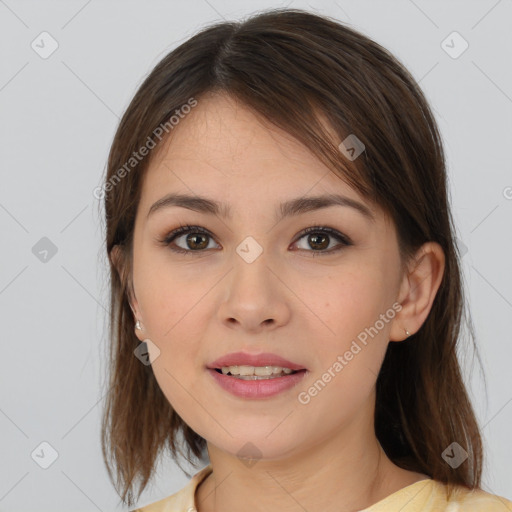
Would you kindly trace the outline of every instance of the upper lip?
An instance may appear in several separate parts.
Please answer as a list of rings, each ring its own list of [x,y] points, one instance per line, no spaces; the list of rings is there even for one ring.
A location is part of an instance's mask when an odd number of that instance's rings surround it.
[[[249,366],[277,366],[287,368],[294,370],[300,370],[305,369],[302,365],[295,363],[275,354],[269,353],[252,354],[244,352],[235,352],[227,354],[208,364],[207,367],[211,369],[221,369],[222,367],[246,365]]]

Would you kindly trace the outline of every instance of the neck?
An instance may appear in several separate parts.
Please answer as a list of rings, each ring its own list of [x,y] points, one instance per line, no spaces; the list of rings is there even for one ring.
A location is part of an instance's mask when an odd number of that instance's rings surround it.
[[[208,443],[208,449],[213,472],[196,491],[196,501],[198,512],[237,512],[250,504],[251,510],[260,511],[302,512],[306,510],[328,512],[354,512],[368,507],[403,487],[421,479],[422,475],[404,470],[391,463],[374,435],[359,432],[355,437],[343,432],[303,451],[278,459],[257,459],[252,461],[241,459]]]

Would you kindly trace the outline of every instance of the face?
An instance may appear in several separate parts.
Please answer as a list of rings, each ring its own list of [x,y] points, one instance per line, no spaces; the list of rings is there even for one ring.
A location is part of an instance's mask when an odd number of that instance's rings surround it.
[[[144,328],[137,334],[141,340],[149,338],[160,351],[152,364],[156,379],[172,406],[188,425],[210,443],[234,455],[250,441],[261,457],[275,458],[295,454],[343,432],[373,410],[375,382],[389,341],[401,282],[400,263],[395,229],[383,212],[369,204],[291,136],[257,119],[246,107],[223,95],[201,99],[196,107],[172,132],[172,139],[159,149],[146,174],[136,219],[133,254],[133,307]],[[207,367],[220,356],[239,351],[255,354],[274,353],[306,369],[294,386],[271,396],[251,398],[236,396],[219,385]],[[362,206],[336,205],[281,215],[281,203],[326,194],[338,194]],[[199,196],[227,205],[216,214],[171,204],[149,212],[153,205],[168,194]],[[166,245],[164,240],[183,224],[195,227],[179,234]],[[366,208],[373,219],[361,212]]]

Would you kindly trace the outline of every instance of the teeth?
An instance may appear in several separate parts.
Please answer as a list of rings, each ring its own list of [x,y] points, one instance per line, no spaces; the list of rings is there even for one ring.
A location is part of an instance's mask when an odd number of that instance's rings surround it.
[[[273,378],[274,375],[279,376],[284,373],[285,374],[290,374],[294,371],[292,369],[275,366],[268,366],[258,367],[243,365],[238,366],[234,366],[222,367],[222,373],[226,375],[229,373],[234,376],[247,377],[253,376],[260,377],[266,377]]]

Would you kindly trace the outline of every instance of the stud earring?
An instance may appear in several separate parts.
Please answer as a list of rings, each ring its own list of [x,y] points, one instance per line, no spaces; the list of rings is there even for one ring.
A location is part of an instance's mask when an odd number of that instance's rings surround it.
[[[141,325],[139,320],[138,319],[135,325],[136,329],[141,330],[142,330]]]
[[[411,335],[407,329],[404,329],[406,334],[406,337],[410,337],[410,335]]]

